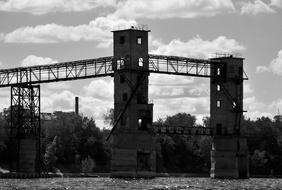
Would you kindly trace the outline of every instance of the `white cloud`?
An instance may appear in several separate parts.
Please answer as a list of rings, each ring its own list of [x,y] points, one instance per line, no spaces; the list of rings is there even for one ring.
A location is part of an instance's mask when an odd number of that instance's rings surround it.
[[[246,80],[243,85],[244,85],[244,89],[243,92],[244,90],[244,95],[249,95],[253,93],[255,91],[250,87],[252,86],[248,83],[246,83]]]
[[[112,78],[105,78],[101,79],[95,79],[91,81],[88,85],[83,88],[85,89],[83,89],[86,95],[90,97],[94,97],[98,99],[105,100],[112,100],[114,97],[114,84]]]
[[[272,72],[274,74],[278,75],[282,75],[282,48],[278,53],[276,58],[275,58],[270,62],[269,66],[265,67],[267,66],[258,66],[256,69],[256,73]]]
[[[110,31],[116,26],[121,25],[135,25],[137,21],[119,19],[119,20],[106,17],[99,17],[94,20],[90,21],[88,24],[84,24],[75,26],[65,26],[52,23],[53,24],[39,25],[31,27],[30,26],[24,27],[19,28],[9,33],[5,34],[4,39],[5,43],[53,43],[64,42],[91,41],[95,41],[99,43],[98,46],[103,47],[107,47],[111,44],[112,40],[112,35]]]
[[[90,10],[98,7],[102,7],[115,6],[116,2],[116,0],[3,0],[5,1],[0,1],[0,11],[15,12],[25,12],[30,13],[36,15],[41,15],[54,12],[75,12],[88,11]]]
[[[282,48],[278,53],[277,57],[271,61],[270,66],[269,66],[273,73],[278,75],[282,75]]]
[[[244,110],[247,110],[247,113],[245,113],[246,116],[253,120],[254,120],[260,117],[265,116],[263,117],[268,117],[273,118],[273,114],[272,114],[269,112],[268,111],[270,107],[271,106],[268,106],[264,103],[259,101],[255,96],[250,96],[246,98],[244,98]]]
[[[0,41],[3,41],[5,36],[4,33],[0,33]]]
[[[282,8],[282,0],[271,0],[271,5],[279,8]]]
[[[225,12],[234,12],[234,6],[231,0],[184,0],[186,1],[180,0],[138,0],[140,1],[132,0],[126,0],[124,1],[119,1],[117,5],[117,10],[112,15],[113,17],[124,18],[146,18],[153,19],[158,18],[156,19],[179,18],[193,18],[201,16],[213,16]]]
[[[271,71],[270,70],[268,67],[264,66],[257,66],[256,69],[256,73],[259,74],[267,72]]]
[[[241,10],[241,14],[249,14],[256,15],[262,13],[275,13],[275,10],[274,10],[267,4],[260,0],[256,0],[253,2],[249,2],[251,1],[245,2],[243,2],[242,5]]]
[[[59,61],[55,60],[54,60],[48,57],[39,57],[34,55],[30,55],[26,57],[26,58],[21,61],[21,66],[25,67],[37,65],[46,65],[56,63]]]
[[[0,66],[1,68],[3,64],[0,60]]]
[[[235,40],[233,39],[228,39],[228,38],[224,36],[220,36],[215,39],[210,41],[206,40],[203,40],[200,36],[196,36],[196,37],[188,41],[184,42],[178,39],[176,39],[172,40],[169,44],[164,44],[161,42],[156,42],[156,41],[152,44],[158,45],[156,49],[151,52],[157,54],[171,55],[186,56],[198,58],[207,58],[214,54],[214,53],[231,52],[236,52],[245,50],[245,47]]]
[[[158,99],[154,100],[154,120],[156,120],[159,118],[164,118],[169,115],[171,115],[182,112],[189,113],[193,115],[204,115],[208,116],[209,114],[209,97],[182,97],[184,98],[164,99]]]

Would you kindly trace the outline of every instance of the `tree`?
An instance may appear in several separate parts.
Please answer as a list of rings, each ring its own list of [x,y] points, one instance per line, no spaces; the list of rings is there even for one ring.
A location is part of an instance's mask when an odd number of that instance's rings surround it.
[[[53,143],[48,144],[45,152],[44,159],[44,163],[46,167],[47,171],[51,171],[52,172],[54,171],[54,167],[56,163],[57,159],[56,153],[57,151],[57,136],[55,136],[52,142]]]
[[[106,114],[103,115],[104,119],[104,123],[108,125],[113,126],[114,124],[114,109],[112,108],[108,110]]]

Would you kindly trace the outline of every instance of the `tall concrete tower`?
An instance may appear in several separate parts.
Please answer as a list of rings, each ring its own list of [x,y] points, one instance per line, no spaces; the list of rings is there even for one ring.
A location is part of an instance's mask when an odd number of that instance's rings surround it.
[[[156,170],[156,161],[155,142],[152,129],[153,111],[153,104],[148,103],[148,47],[148,30],[141,28],[132,27],[129,29],[113,31],[114,43],[114,55],[113,66],[115,71],[114,76],[114,115],[115,121],[119,121],[111,138],[112,148],[111,171],[112,177],[154,177]]]
[[[248,154],[248,150],[246,138],[244,138],[241,134],[240,128],[243,110],[243,58],[236,58],[230,55],[212,59],[212,60],[220,62],[217,64],[212,64],[211,73],[214,77],[211,79],[210,94],[211,100],[210,104],[211,122],[211,126],[215,132],[215,136],[213,137],[213,141],[211,153],[211,177],[218,178],[249,178]]]

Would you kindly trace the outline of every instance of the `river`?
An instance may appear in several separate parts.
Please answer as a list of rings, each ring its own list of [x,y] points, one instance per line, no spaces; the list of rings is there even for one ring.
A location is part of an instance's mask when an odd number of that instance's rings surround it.
[[[105,177],[97,178],[53,178],[31,179],[0,179],[0,189],[27,190],[45,190],[49,189],[56,190],[78,189],[76,190],[95,189],[110,189],[116,190],[121,189],[136,190],[140,189],[159,190],[171,190],[194,189],[216,189],[214,190],[237,189],[282,189],[282,179],[268,178],[254,178],[242,180],[223,180],[206,178],[190,177],[184,178],[178,177],[180,178],[173,177],[149,179],[135,179],[137,180],[129,179],[114,179]]]

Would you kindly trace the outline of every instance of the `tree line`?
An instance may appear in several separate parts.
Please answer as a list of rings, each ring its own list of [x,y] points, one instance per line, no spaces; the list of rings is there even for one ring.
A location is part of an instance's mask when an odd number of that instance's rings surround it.
[[[62,172],[109,172],[111,155],[109,142],[105,140],[110,131],[109,129],[102,129],[97,126],[94,119],[73,113],[57,112],[53,112],[54,117],[47,121],[42,121],[41,126],[41,155],[42,167],[44,171],[55,172],[59,170]],[[250,174],[275,175],[282,175],[282,119],[277,116],[272,119],[266,117],[262,117],[252,120],[246,118],[242,118],[242,134],[247,138],[250,156]],[[209,173],[210,165],[210,153],[212,141],[212,137],[206,136],[156,135],[157,149],[157,172],[205,173]],[[9,159],[8,155],[9,129],[8,119],[4,113],[0,113],[0,131],[1,135],[0,146],[0,166],[7,169]],[[156,121],[156,124],[161,124],[174,126],[177,125],[193,127],[197,127],[196,121],[196,117],[187,113],[179,113]],[[105,116],[105,123],[113,124],[113,110],[110,110]],[[201,126],[209,127],[209,118],[205,117]]]

